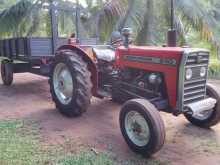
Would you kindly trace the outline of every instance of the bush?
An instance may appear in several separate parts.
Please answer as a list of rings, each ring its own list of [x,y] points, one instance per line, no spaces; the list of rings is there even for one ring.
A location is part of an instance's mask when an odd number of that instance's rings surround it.
[[[217,59],[210,59],[209,68],[209,78],[216,79],[220,79],[220,61]]]

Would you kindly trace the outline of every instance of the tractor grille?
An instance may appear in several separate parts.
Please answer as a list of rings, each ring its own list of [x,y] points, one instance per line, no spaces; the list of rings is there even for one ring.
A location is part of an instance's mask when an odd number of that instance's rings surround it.
[[[201,77],[200,75],[200,71],[201,67],[205,67],[207,71],[208,69],[209,57],[209,53],[207,52],[195,52],[197,53],[192,53],[188,55],[188,57],[186,61],[185,70],[189,68],[192,69],[192,76],[191,80],[188,81],[184,79],[183,100],[183,107],[184,109],[187,104],[192,103],[204,99],[206,95],[206,88],[207,76],[207,72],[205,77]]]

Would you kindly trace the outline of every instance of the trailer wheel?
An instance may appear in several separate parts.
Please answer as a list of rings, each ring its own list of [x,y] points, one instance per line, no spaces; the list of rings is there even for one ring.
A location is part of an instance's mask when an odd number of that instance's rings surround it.
[[[49,81],[52,98],[55,103],[56,107],[58,108],[61,113],[68,117],[78,116],[85,112],[90,104],[90,100],[92,96],[91,91],[92,87],[91,76],[90,70],[89,72],[87,65],[79,55],[74,52],[70,50],[63,50],[56,55],[55,59],[52,65],[51,73]]]
[[[2,80],[4,85],[9,86],[13,83],[13,64],[8,60],[3,60],[1,64],[1,74]]]
[[[210,84],[207,84],[206,91],[207,89],[207,96],[211,97],[217,100],[216,106],[211,110],[213,111],[209,111],[203,114],[196,116],[195,116],[188,114],[184,114],[187,120],[191,122],[193,124],[200,127],[205,128],[209,128],[219,123],[220,119],[220,90],[216,87]]]
[[[145,156],[150,156],[160,150],[164,144],[165,140],[165,130],[164,123],[157,109],[149,101],[141,99],[135,99],[128,101],[124,104],[120,113],[120,117],[119,118],[121,131],[124,138],[128,145],[133,151]]]

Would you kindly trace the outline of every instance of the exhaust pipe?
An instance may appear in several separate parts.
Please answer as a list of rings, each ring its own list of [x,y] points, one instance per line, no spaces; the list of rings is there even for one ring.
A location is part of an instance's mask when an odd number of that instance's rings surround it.
[[[167,36],[167,46],[170,47],[176,47],[177,45],[177,32],[176,30],[174,21],[175,13],[174,0],[171,0],[171,18],[170,16],[171,20],[171,27],[168,31]]]

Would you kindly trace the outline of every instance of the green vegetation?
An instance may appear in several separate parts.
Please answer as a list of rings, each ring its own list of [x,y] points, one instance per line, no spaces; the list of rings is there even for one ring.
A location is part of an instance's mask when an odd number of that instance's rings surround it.
[[[102,154],[99,156],[98,156],[91,152],[85,152],[72,156],[67,156],[64,158],[58,161],[57,165],[116,165],[116,163],[111,160],[107,155]]]
[[[216,79],[220,79],[220,63],[218,59],[212,59],[210,60],[209,69],[209,77],[214,79],[218,78]]]
[[[39,146],[38,147],[38,142],[35,136],[35,130],[30,128],[31,129],[25,129],[24,127],[24,123],[19,121],[1,121],[0,124],[0,164],[14,165],[15,164],[19,165],[23,165],[44,164],[42,163],[46,161],[45,155],[41,152]]]
[[[88,152],[80,154],[74,155],[65,156],[60,147],[52,147],[48,150],[43,150],[39,141],[37,124],[29,121],[26,122],[22,121],[0,121],[0,165],[42,165],[48,164],[69,165],[87,165],[85,164],[104,165],[102,164],[111,165],[115,163],[109,159],[107,155],[103,154],[96,155]]]
[[[97,36],[102,41],[107,41],[111,32],[115,30],[120,30],[125,27],[132,27],[134,32],[134,38],[137,44],[162,44],[165,40],[165,34],[170,25],[170,0],[107,0],[78,0],[78,1],[82,8],[86,9],[86,12],[82,12],[80,22],[80,30],[83,35]],[[220,15],[219,11],[220,7],[220,2],[217,0],[208,1],[204,0],[174,0],[176,5],[176,16],[174,21],[180,37],[180,44],[186,43],[188,34],[192,29],[197,31],[200,34],[198,38],[209,41],[211,44],[219,45],[219,35],[220,24],[219,26]],[[48,26],[49,22],[48,15],[44,12],[49,12],[41,6],[50,0],[11,0],[9,1],[3,0],[0,4],[0,21],[1,25],[0,30],[0,36],[8,37],[13,36],[15,37],[31,35],[37,35],[41,34],[48,35]],[[59,11],[57,14],[59,22],[60,35],[66,35],[70,30],[74,31],[73,16],[71,12]],[[52,0],[65,8],[76,5],[76,0]]]
[[[42,149],[44,148],[40,142],[39,132],[37,123],[29,121],[13,120],[4,120],[0,122],[0,164],[3,165],[64,165],[119,165],[117,164],[126,165],[134,165],[138,164],[153,165],[163,165],[165,164],[158,161],[148,160],[138,157],[137,160],[129,160],[125,162],[117,162],[109,152],[109,154],[101,153],[96,153],[85,148],[80,152],[73,153],[64,149],[65,147],[63,143],[62,146],[50,146],[46,149]]]

